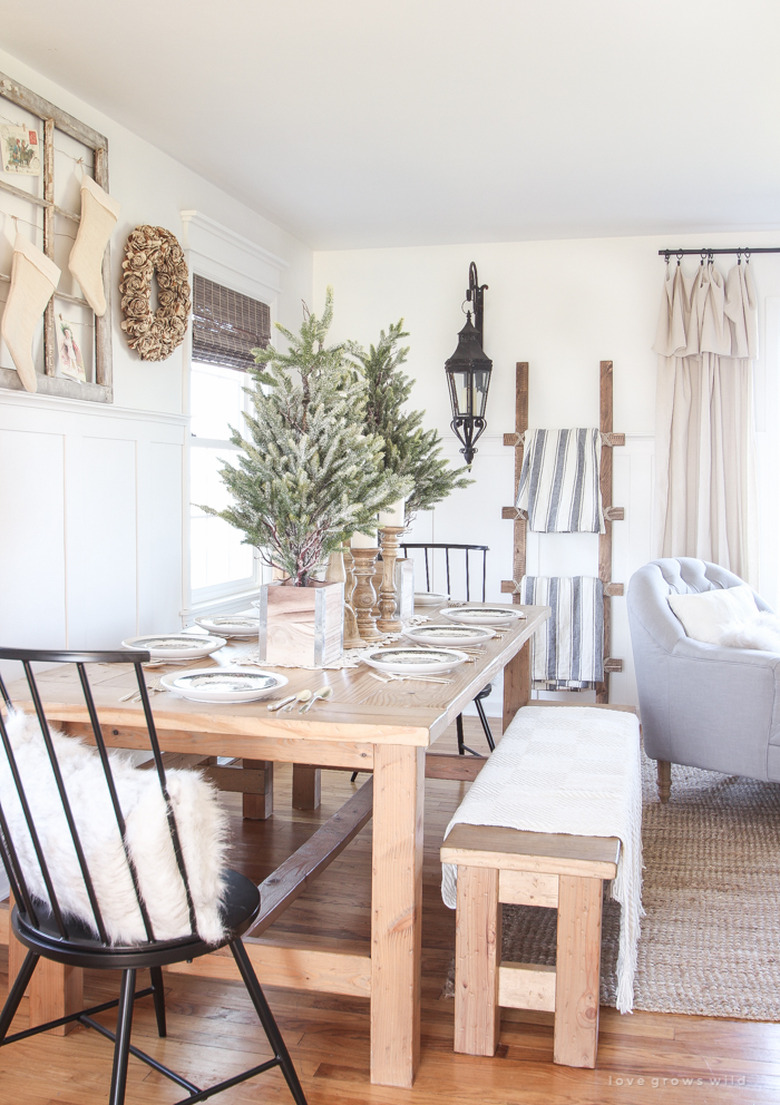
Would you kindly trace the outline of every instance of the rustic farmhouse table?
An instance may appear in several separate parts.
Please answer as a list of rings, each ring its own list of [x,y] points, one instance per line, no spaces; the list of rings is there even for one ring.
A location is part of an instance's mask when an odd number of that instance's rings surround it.
[[[480,762],[473,758],[427,752],[483,687],[504,672],[504,725],[529,697],[528,639],[550,614],[547,607],[512,607],[526,612],[478,651],[475,660],[456,669],[447,684],[404,681],[381,683],[371,676],[368,666],[329,671],[283,670],[290,682],[284,693],[327,684],[333,688],[332,698],[303,714],[269,712],[266,700],[240,705],[191,702],[168,692],[154,694],[153,709],[162,748],[168,753],[233,758],[258,769],[275,761],[292,763],[300,775],[302,800],[316,805],[319,767],[337,767],[371,773],[353,798],[261,886],[262,911],[257,924],[243,940],[264,985],[313,989],[370,999],[372,1083],[411,1087],[419,1057],[423,822],[425,776],[463,778]],[[267,926],[352,838],[373,817],[371,947],[362,951],[325,949],[302,937],[298,946],[275,945]],[[100,720],[111,745],[136,748],[143,719],[139,706],[127,697],[133,679],[107,667],[92,672]],[[33,977],[37,987],[30,995],[31,1017],[52,1019],[73,1008],[80,995],[80,974],[49,963]],[[41,672],[40,687],[49,712],[68,733],[86,733],[84,710],[75,689],[61,671]],[[222,951],[176,969],[227,979],[236,977],[232,957]],[[201,666],[240,664],[248,645],[230,643],[203,662]],[[11,963],[18,961],[12,938]],[[2,927],[8,931],[6,910]]]

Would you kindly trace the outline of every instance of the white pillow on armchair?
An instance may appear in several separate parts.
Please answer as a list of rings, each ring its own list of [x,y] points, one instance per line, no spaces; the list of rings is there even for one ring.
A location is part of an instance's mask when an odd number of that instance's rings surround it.
[[[722,644],[723,635],[737,624],[751,623],[759,614],[751,588],[745,584],[729,588],[719,588],[697,593],[669,594],[668,599],[670,607],[681,623],[688,637],[710,644]]]

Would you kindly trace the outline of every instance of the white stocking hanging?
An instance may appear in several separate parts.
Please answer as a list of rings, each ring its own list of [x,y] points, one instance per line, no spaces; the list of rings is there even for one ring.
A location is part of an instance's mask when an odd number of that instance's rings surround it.
[[[60,269],[39,249],[17,234],[13,254],[10,291],[2,316],[0,331],[7,345],[22,384],[27,391],[37,392],[37,377],[32,354],[32,344],[44,310],[56,287],[60,276]]]
[[[68,263],[69,270],[78,282],[85,298],[97,316],[104,316],[107,306],[102,276],[102,266],[103,256],[111,233],[119,215],[120,205],[100,187],[91,177],[84,176],[81,186],[81,214],[78,232]]]

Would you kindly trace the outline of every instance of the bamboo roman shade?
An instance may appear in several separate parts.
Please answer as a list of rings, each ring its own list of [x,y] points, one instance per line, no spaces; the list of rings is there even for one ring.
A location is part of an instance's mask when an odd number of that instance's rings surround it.
[[[269,305],[215,283],[194,273],[193,282],[193,337],[192,360],[242,369],[255,364],[251,349],[267,347],[271,333]]]

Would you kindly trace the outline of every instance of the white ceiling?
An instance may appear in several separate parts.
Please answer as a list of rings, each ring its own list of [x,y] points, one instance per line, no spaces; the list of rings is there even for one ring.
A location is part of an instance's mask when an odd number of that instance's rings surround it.
[[[0,46],[318,249],[626,235],[693,233],[780,228],[780,3],[776,0],[417,0],[136,0],[126,5],[109,0],[0,0]]]

